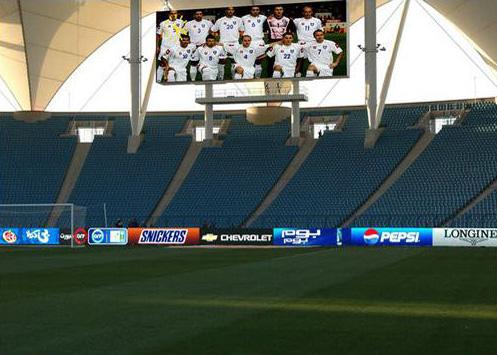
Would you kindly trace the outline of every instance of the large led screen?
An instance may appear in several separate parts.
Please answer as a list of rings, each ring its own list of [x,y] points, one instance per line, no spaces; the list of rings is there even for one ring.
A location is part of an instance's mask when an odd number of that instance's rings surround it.
[[[157,70],[156,81],[161,84],[182,83],[197,83],[218,81],[261,80],[288,78],[303,78],[307,79],[328,78],[342,78],[348,76],[347,46],[348,42],[347,7],[346,0],[292,3],[235,7],[180,10],[173,10],[157,12],[157,29],[156,42]]]

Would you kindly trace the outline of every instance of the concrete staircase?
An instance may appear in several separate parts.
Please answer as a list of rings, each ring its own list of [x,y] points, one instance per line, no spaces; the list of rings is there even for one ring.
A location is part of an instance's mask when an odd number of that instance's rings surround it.
[[[310,137],[307,136],[302,138],[299,150],[279,179],[257,208],[247,219],[242,225],[242,228],[250,227],[259,216],[267,209],[283,190],[300,168],[314,148],[318,141]]]
[[[375,203],[404,173],[416,160],[422,152],[426,149],[433,139],[436,136],[427,130],[425,132],[397,167],[384,181],[381,185],[361,206],[342,223],[342,227],[349,227],[352,223]]]
[[[164,194],[153,211],[147,222],[147,225],[155,225],[160,217],[171,202],[191,170],[203,147],[202,143],[192,141],[192,142],[174,176],[167,188]]]
[[[78,143],[77,144],[63,182],[56,200],[57,205],[67,203],[82,170],[91,147],[91,143]],[[55,226],[65,208],[55,206],[52,210],[48,219],[47,226]]]
[[[460,210],[453,216],[444,222],[442,226],[446,226],[450,225],[450,223],[457,219],[469,211],[476,206],[476,205],[487,197],[496,190],[497,190],[497,179],[491,183],[478,195],[469,202],[465,207]]]

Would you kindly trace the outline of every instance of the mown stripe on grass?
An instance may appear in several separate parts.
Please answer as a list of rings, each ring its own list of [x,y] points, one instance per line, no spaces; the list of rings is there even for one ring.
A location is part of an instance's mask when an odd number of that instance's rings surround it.
[[[439,304],[417,303],[370,303],[343,301],[337,301],[324,303],[320,302],[282,301],[267,300],[261,299],[249,300],[227,299],[151,299],[141,300],[133,299],[128,301],[132,303],[155,304],[158,306],[175,306],[209,308],[244,309],[249,309],[257,311],[285,311],[331,313],[346,313],[380,315],[404,317],[427,317],[438,318],[471,319],[493,320],[497,319],[497,310],[494,305],[461,305]]]

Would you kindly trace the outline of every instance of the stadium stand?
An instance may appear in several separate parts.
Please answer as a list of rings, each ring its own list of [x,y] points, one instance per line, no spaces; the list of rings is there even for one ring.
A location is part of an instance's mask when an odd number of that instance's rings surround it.
[[[162,216],[158,224],[172,226],[182,225],[189,226],[214,225],[218,227],[239,226],[257,206],[274,184],[296,152],[298,148],[285,145],[289,130],[289,122],[283,122],[270,126],[255,126],[249,123],[242,117],[232,117],[229,132],[221,148],[203,149],[189,175],[171,203]]]
[[[495,112],[495,104],[474,105],[464,121],[464,125],[444,127],[434,139],[431,144],[397,182],[362,216],[355,222],[355,226],[366,226],[370,225],[381,226],[437,226],[463,207],[491,183],[497,176],[497,148],[496,131],[497,116]]]
[[[469,106],[471,110],[466,118],[461,125],[465,126],[469,126],[474,127],[478,130],[484,132],[497,132],[497,105],[493,103],[486,102],[477,103]]]
[[[423,115],[425,113],[428,111],[428,107],[424,106],[409,106],[407,107],[386,107],[384,111],[382,119],[381,126],[390,128],[395,129],[401,129],[409,127],[415,125]]]
[[[422,130],[410,128],[428,110],[426,106],[414,107],[388,107],[382,126],[386,128],[372,151],[362,147],[368,118],[364,110],[349,111],[343,132],[326,132],[299,170],[281,193],[251,227],[298,226],[336,227],[364,203],[398,165],[418,140]],[[352,224],[358,226],[437,226],[455,215],[497,178],[497,105],[490,103],[469,104],[470,111],[459,126],[444,127],[427,148],[389,190]],[[210,224],[218,227],[239,226],[255,210],[295,155],[297,148],[285,145],[289,130],[289,122],[285,121],[273,126],[254,126],[239,116],[232,116],[230,127],[221,147],[204,148],[178,192],[157,223],[169,226]],[[191,142],[191,137],[175,137],[187,121],[187,117],[153,116],[147,118],[144,129],[146,139],[136,155],[127,154],[127,140],[130,130],[129,119],[113,119],[112,137],[96,137],[83,169],[68,202],[87,208],[87,225],[105,225],[103,203],[106,204],[108,225],[120,218],[125,222],[132,218],[146,221],[169,184]],[[72,117],[58,117],[36,123],[23,123],[6,114],[0,120],[1,151],[0,187],[2,204],[54,203],[56,199],[76,145],[76,137],[59,137],[69,126]],[[482,218],[486,226],[494,226],[491,213],[496,211],[495,193],[450,224],[460,226],[477,226]],[[22,215],[23,225],[39,225],[45,222],[50,210],[33,214],[29,219]],[[79,116],[78,120],[107,119],[103,116]],[[4,221],[7,216],[5,211],[0,216]]]
[[[491,228],[489,227],[497,228],[497,190],[491,194],[481,201],[469,211],[464,214],[450,223],[450,227],[484,227]]]
[[[0,135],[2,142],[0,146],[0,204],[40,204],[51,203],[55,201],[74,150],[76,142],[76,137],[60,137],[67,129],[71,118],[66,117],[33,123],[27,123],[15,120],[10,116],[3,116],[0,120]],[[0,208],[0,225],[17,226],[36,226],[43,225],[46,221],[51,208],[31,208],[15,207],[9,208]]]
[[[273,203],[258,219],[253,226],[263,227],[278,226],[293,226],[298,227],[313,226],[334,227],[339,226],[341,222],[364,202],[370,194],[374,192],[385,178],[389,175],[419,138],[422,130],[414,129],[386,129],[373,150],[365,150],[363,145],[365,131],[367,127],[367,116],[365,110],[350,112],[343,132],[329,132],[325,133],[293,179]],[[397,120],[404,120],[401,112]]]
[[[103,202],[106,206],[108,223],[112,224],[118,219],[122,219],[125,223],[134,217],[141,223],[147,219],[169,183],[182,159],[191,141],[191,137],[174,137],[184,125],[186,118],[173,118],[149,117],[146,121],[144,129],[146,137],[137,154],[127,154],[127,141],[130,130],[129,119],[116,119],[113,126],[112,137],[97,137],[94,141],[83,170],[73,191],[69,202],[79,205],[88,207],[87,224],[92,225],[104,225],[104,215]]]

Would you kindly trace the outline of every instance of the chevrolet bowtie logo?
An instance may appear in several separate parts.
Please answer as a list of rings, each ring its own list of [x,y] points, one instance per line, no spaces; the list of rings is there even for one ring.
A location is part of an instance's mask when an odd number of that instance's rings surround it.
[[[212,242],[217,240],[218,236],[213,234],[205,234],[207,235],[203,235],[202,238],[203,241]]]

